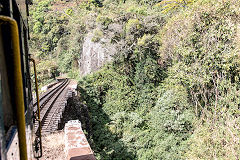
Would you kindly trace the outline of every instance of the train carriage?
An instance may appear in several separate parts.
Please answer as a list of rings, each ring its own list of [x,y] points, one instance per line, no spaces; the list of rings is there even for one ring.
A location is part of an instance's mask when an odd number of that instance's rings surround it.
[[[19,159],[23,160],[28,159],[32,159],[35,157],[41,157],[41,136],[40,131],[36,136],[34,130],[34,122],[37,118],[33,112],[33,106],[32,91],[30,75],[30,61],[31,59],[28,50],[28,41],[29,37],[28,30],[28,23],[27,19],[28,15],[28,6],[32,2],[29,0],[1,0],[0,3],[0,152],[0,160],[6,160],[4,159],[12,160]]]

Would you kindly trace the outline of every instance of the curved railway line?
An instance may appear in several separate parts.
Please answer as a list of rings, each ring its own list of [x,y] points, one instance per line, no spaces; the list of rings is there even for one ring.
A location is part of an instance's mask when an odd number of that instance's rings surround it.
[[[37,134],[41,126],[42,133],[44,134],[52,132],[56,130],[57,130],[59,121],[60,121],[61,114],[64,109],[66,102],[66,101],[68,94],[69,89],[67,87],[70,82],[70,80],[68,79],[64,79],[64,80],[57,83],[49,89],[39,98],[40,110],[40,117],[41,125],[40,127],[38,121],[35,122],[35,131]],[[37,110],[37,102],[34,102],[34,112],[36,116]]]

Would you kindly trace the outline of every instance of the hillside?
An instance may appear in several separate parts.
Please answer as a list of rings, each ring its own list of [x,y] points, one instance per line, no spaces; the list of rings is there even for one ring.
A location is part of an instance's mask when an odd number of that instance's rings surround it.
[[[88,106],[91,128],[88,134],[91,146],[95,153],[97,159],[137,159],[141,160],[156,159],[239,159],[240,151],[239,138],[240,134],[239,107],[240,102],[239,81],[240,66],[239,61],[240,29],[239,25],[240,17],[240,2],[236,0],[147,0],[108,0],[74,1],[64,2],[56,0],[39,0],[34,2],[31,11],[30,27],[31,31],[31,51],[39,61],[38,65],[41,83],[45,83],[56,75],[64,73],[79,80],[78,90],[81,95],[77,98]]]

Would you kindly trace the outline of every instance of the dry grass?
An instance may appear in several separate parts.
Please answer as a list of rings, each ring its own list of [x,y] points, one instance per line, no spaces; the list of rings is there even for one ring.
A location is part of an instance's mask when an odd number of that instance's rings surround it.
[[[65,148],[64,139],[64,133],[63,131],[61,132],[52,134],[44,136],[43,139],[43,157],[39,160],[63,160],[67,159],[65,157],[64,146]]]

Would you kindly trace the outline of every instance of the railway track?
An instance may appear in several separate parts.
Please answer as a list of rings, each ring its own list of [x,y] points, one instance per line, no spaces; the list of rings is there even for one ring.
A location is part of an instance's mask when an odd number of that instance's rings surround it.
[[[40,103],[40,106],[43,105],[43,101],[44,103],[48,98],[50,94],[51,94],[59,88],[57,87],[61,87],[61,85],[62,85],[64,81],[60,82],[56,83],[56,84],[41,95],[40,95],[39,99]],[[33,103],[34,111],[35,113],[37,109],[37,103],[36,98]]]
[[[45,134],[57,130],[58,124],[59,119],[60,121],[60,116],[59,111],[61,111],[66,102],[66,96],[68,92],[68,87],[67,87],[70,81],[67,79],[63,80],[63,81],[58,83],[46,92],[40,97],[40,115],[41,125],[40,127],[38,121],[35,122],[35,132],[37,133],[41,126],[42,133]],[[34,106],[34,113],[37,113],[37,104],[35,101]]]

